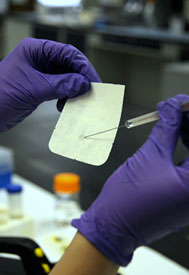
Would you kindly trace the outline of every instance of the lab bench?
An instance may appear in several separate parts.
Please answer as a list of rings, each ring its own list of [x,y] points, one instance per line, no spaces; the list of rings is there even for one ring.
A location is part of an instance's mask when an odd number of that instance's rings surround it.
[[[32,14],[15,14],[4,18],[4,47],[3,56],[7,55],[21,40],[28,36],[37,38],[50,39],[60,42],[73,44],[87,55],[104,82],[115,83],[126,85],[126,89],[121,124],[127,119],[153,111],[158,102],[168,96],[172,96],[176,93],[187,92],[187,73],[185,73],[185,82],[182,76],[177,79],[177,85],[174,85],[172,65],[182,60],[182,56],[187,55],[189,40],[189,35],[182,34],[178,35],[165,31],[149,30],[144,28],[132,27],[99,26],[69,25],[58,22],[36,17]],[[138,149],[146,140],[154,124],[144,125],[133,130],[119,129],[112,151],[108,160],[105,164],[99,167],[94,167],[52,154],[48,149],[48,142],[60,114],[56,111],[56,101],[43,103],[35,112],[16,127],[7,132],[0,135],[0,143],[15,150],[15,166],[16,172],[52,193],[53,174],[61,172],[72,172],[77,173],[81,176],[82,186],[80,201],[82,208],[86,209],[99,193],[104,183],[111,173]],[[188,268],[189,240],[188,236],[189,228],[180,231],[152,244],[153,247],[184,266]],[[175,163],[181,161],[188,153],[179,142],[175,157]],[[176,74],[180,75],[179,69]]]
[[[15,174],[12,181],[23,185],[23,205],[24,213],[29,214],[33,219],[35,232],[33,238],[42,249],[51,263],[56,263],[60,258],[64,252],[63,251],[68,246],[76,232],[76,229],[70,226],[64,226],[62,227],[55,224],[53,219],[54,201],[54,195],[35,185],[31,182]],[[125,268],[120,268],[119,273],[123,275],[152,275],[166,274],[177,275],[184,275],[188,274],[188,270],[179,265],[148,247],[140,247],[135,251],[132,262]],[[6,193],[1,190],[0,193],[0,202],[7,202]],[[6,262],[3,259],[5,258],[0,258],[1,267],[0,272],[3,264],[4,271]],[[56,236],[59,242],[54,241]],[[27,237],[26,233],[25,237]]]

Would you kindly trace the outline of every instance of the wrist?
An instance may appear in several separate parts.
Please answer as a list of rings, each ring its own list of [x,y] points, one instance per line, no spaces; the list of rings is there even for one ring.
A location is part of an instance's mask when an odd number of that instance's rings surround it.
[[[95,274],[102,275],[113,275],[117,274],[118,267],[120,267],[106,257],[87,240],[83,235],[78,232],[74,238],[71,244],[66,251],[64,255],[60,261],[51,272],[51,275],[70,275],[74,274],[83,275],[97,275]]]
[[[109,230],[110,227],[105,225],[99,224],[98,221],[93,222],[93,221],[82,216],[80,219],[73,219],[72,224],[88,241],[106,257],[113,262],[119,266],[125,266],[129,264],[132,258],[133,253],[137,245],[137,241],[133,235],[128,232],[125,232],[125,230],[119,232],[120,234],[115,233],[113,228]]]

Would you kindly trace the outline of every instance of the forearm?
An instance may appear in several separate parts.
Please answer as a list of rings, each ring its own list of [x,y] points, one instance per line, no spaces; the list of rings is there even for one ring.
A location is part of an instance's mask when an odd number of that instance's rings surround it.
[[[77,233],[72,242],[61,259],[56,265],[50,274],[51,275],[90,275],[113,275],[117,274],[117,271],[119,266],[117,265],[107,258],[88,241],[84,236],[79,233]]]

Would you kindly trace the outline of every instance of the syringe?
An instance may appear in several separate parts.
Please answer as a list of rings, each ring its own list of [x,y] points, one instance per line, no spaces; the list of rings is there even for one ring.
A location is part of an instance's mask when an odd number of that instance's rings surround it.
[[[127,120],[125,123],[125,127],[130,129],[131,128],[144,124],[159,120],[159,113],[158,111],[154,111],[156,112],[149,113],[145,115],[140,116],[132,119]],[[182,111],[184,112],[189,111],[189,102],[188,102],[181,104]]]
[[[159,112],[157,111],[155,111],[138,117],[127,120],[126,120],[124,124],[118,127],[115,127],[110,129],[86,136],[83,138],[88,138],[92,136],[100,134],[117,129],[125,127],[129,129],[134,127],[148,123],[159,120]],[[183,112],[189,111],[189,102],[185,102],[187,103],[183,103],[181,106]]]

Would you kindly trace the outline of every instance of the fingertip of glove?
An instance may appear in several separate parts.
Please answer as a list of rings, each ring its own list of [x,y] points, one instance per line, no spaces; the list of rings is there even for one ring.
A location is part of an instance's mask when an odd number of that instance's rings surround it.
[[[161,108],[164,106],[165,102],[166,101],[162,101],[158,103],[156,109],[159,111],[161,111]]]
[[[85,76],[78,74],[77,79],[77,84],[76,82],[74,83],[73,81],[72,91],[69,96],[70,97],[76,97],[76,96],[84,94],[88,92],[91,88],[91,84],[89,80]]]
[[[81,95],[89,91],[91,86],[90,82],[87,78],[80,74],[71,73],[69,74],[65,74],[58,77],[56,76],[53,86],[56,91],[56,95],[58,99],[62,100],[62,98],[73,98],[79,95]]]
[[[61,112],[62,112],[62,111],[67,100],[67,98],[63,99],[58,100],[56,106],[58,111]]]
[[[159,111],[159,116],[162,121],[167,121],[165,122],[171,125],[178,125],[179,120],[180,122],[182,112],[181,105],[183,103],[189,100],[189,97],[185,95],[179,95],[168,99],[164,102],[160,102],[157,106],[157,110]]]
[[[84,93],[89,91],[91,87],[91,83],[87,77],[83,76],[83,81],[81,87],[82,88],[81,92]]]

